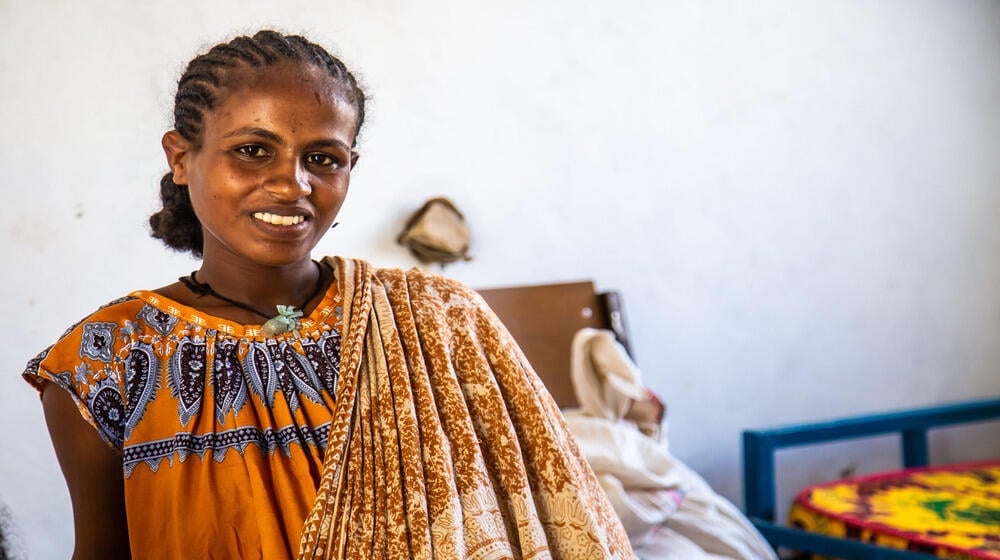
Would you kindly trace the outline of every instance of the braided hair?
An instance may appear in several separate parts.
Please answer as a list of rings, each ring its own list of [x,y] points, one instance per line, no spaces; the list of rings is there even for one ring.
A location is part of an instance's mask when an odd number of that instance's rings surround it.
[[[326,72],[341,88],[341,93],[356,109],[355,139],[363,124],[365,115],[365,95],[354,76],[338,58],[332,56],[322,47],[299,35],[286,35],[270,30],[262,30],[251,36],[239,36],[226,43],[218,44],[205,53],[191,60],[178,82],[174,108],[174,129],[196,148],[201,146],[204,116],[215,108],[223,97],[224,90],[249,71],[257,71],[288,61],[310,64]],[[203,239],[202,227],[193,209],[187,187],[173,183],[173,172],[168,172],[160,181],[161,209],[149,217],[151,235],[177,251],[189,251],[196,257],[202,257]]]

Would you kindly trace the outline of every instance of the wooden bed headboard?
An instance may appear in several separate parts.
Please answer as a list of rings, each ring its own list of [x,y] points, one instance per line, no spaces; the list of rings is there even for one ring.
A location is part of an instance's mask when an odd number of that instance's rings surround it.
[[[621,297],[617,292],[596,293],[592,280],[578,282],[483,289],[477,290],[503,322],[515,339],[559,406],[563,408],[578,406],[570,378],[571,343],[575,332],[586,327],[610,329],[631,355]]]

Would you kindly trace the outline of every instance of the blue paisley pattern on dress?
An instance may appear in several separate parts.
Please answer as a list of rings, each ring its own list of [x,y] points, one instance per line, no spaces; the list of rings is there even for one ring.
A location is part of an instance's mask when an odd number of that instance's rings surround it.
[[[129,438],[141,419],[149,402],[153,399],[159,386],[159,380],[160,360],[153,345],[141,343],[133,343],[124,362],[125,370],[125,393],[126,399],[125,406],[126,414],[125,418],[124,437]]]
[[[94,322],[83,324],[83,338],[80,350],[80,356],[89,358],[103,362],[111,362],[114,337],[115,324],[106,322]]]
[[[247,386],[242,368],[239,361],[237,341],[230,339],[221,341],[217,339],[214,345],[214,360],[210,382],[214,388],[216,421],[220,424],[224,424],[230,411],[237,415],[246,402],[247,394]]]
[[[292,445],[325,449],[330,428],[328,420],[313,426],[297,423],[260,428],[258,415],[272,413],[277,402],[293,414],[307,401],[328,407],[333,401],[340,369],[340,335],[333,324],[318,324],[307,336],[267,338],[240,336],[205,327],[203,320],[190,322],[133,297],[119,298],[72,327],[63,337],[79,336],[79,360],[48,360],[55,344],[28,362],[24,375],[28,380],[43,378],[69,391],[82,411],[108,443],[123,453],[126,477],[144,463],[155,473],[165,459],[172,466],[175,458],[185,461],[191,454],[221,462],[230,449],[243,454],[248,446],[256,447],[261,453],[290,455]],[[175,407],[177,432],[171,437],[155,436],[141,424],[153,401],[170,398]],[[117,304],[129,305],[132,311],[118,315],[101,312]],[[241,422],[239,417],[253,397],[262,403]],[[166,383],[170,391],[158,390]],[[212,422],[201,420],[207,414]]]
[[[100,428],[108,438],[117,443],[119,447],[123,445],[125,434],[124,428],[125,424],[125,406],[119,393],[117,384],[106,378],[94,386],[88,399],[87,406]]]
[[[181,425],[186,427],[194,414],[199,410],[204,390],[207,357],[206,352],[207,347],[204,340],[185,339],[179,341],[176,349],[169,363],[169,379],[172,394],[178,401],[178,413]]]
[[[310,340],[303,340],[301,346],[305,357],[320,380],[321,385],[327,389],[331,394],[335,394],[340,365],[340,336],[322,338],[317,342]]]
[[[246,374],[253,392],[261,398],[269,407],[273,406],[277,385],[277,380],[273,359],[264,342],[251,342],[249,346],[244,363]]]
[[[307,358],[294,351],[290,345],[283,343],[278,347],[280,363],[287,372],[286,377],[290,379],[296,391],[284,387],[286,394],[295,394],[296,392],[317,403],[321,402],[322,398],[319,392],[324,386],[318,376],[316,369]]]
[[[147,304],[142,309],[138,315],[139,318],[151,327],[162,336],[168,336],[180,319],[176,317]]]

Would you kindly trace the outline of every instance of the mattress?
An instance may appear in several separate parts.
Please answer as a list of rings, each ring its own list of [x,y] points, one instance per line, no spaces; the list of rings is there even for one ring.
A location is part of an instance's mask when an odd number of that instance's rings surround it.
[[[808,487],[797,496],[789,515],[789,524],[809,531],[835,537],[850,538],[894,548],[929,553],[941,558],[962,559],[1000,559],[1000,460],[982,463],[909,469],[835,481]]]

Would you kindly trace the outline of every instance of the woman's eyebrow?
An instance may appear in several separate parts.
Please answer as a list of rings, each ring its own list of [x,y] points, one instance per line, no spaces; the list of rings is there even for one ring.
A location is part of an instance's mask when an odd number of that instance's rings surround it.
[[[266,129],[258,127],[244,127],[229,132],[224,135],[223,138],[228,138],[238,136],[256,136],[273,142],[277,144],[283,144],[284,142],[278,134]]]
[[[256,127],[243,127],[224,134],[222,138],[227,138],[241,136],[254,136],[268,140],[278,145],[284,145],[284,141],[281,136],[267,129]],[[321,139],[309,144],[313,147],[329,147],[346,150],[350,151],[351,148],[345,143],[336,139]]]
[[[345,150],[350,151],[350,146],[343,142],[335,139],[321,139],[323,140],[318,140],[309,144],[310,147],[328,147],[332,148]]]

